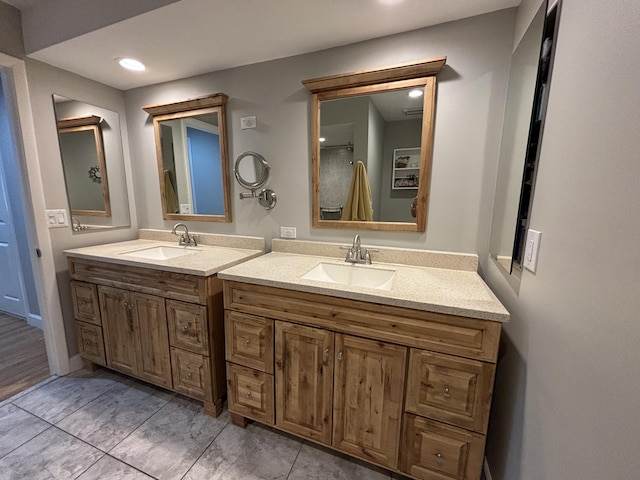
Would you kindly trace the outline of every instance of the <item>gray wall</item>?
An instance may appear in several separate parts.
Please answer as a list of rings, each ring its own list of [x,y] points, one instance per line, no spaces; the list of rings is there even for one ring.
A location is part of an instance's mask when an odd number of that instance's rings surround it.
[[[127,177],[131,178],[129,151],[123,92],[34,60],[27,59],[26,63],[29,86],[29,93],[36,137],[36,143],[40,165],[40,173],[43,179],[43,191],[47,209],[61,208],[68,209],[68,204],[57,134],[57,128],[52,98],[52,93],[107,109],[117,113],[120,119]],[[137,221],[135,211],[131,211],[131,226],[113,230],[78,234],[73,234],[70,228],[61,228],[49,230],[64,319],[66,337],[70,357],[77,353],[75,338],[73,313],[71,305],[67,262],[62,250],[137,238]],[[129,183],[128,200],[133,204],[133,192]],[[156,169],[152,174],[157,177]]]
[[[513,316],[505,328],[505,349],[496,380],[487,454],[494,480],[626,480],[638,478],[640,470],[640,417],[638,410],[640,399],[640,256],[637,249],[640,236],[640,135],[640,102],[637,77],[640,70],[640,56],[637,51],[640,1],[564,0],[530,227],[543,232],[537,274],[524,271],[518,295],[509,288],[500,270],[484,254],[483,275]]]
[[[231,198],[234,221],[230,224],[190,223],[189,228],[196,231],[266,236],[268,240],[279,234],[279,226],[296,226],[298,238],[346,242],[353,236],[353,231],[311,228],[311,221],[309,93],[300,82],[305,79],[408,61],[447,55],[448,66],[439,76],[433,167],[427,233],[365,232],[362,242],[463,252],[478,252],[479,245],[487,243],[488,232],[479,232],[481,213],[490,214],[493,192],[482,191],[482,178],[494,179],[516,12],[511,9],[494,13],[343,47],[213,73],[125,92],[136,197],[136,207],[141,227],[168,229],[173,224],[162,220],[152,124],[142,106],[177,101],[222,91],[229,95],[228,112],[230,160],[247,150],[259,152],[270,162],[272,177],[268,186],[278,193],[278,204],[272,211],[266,211],[253,200],[239,200],[238,193],[242,189],[233,181]],[[256,115],[258,124],[256,130],[240,130],[240,116]]]
[[[22,33],[21,14],[19,10],[14,7],[0,1],[0,52],[19,58],[24,57],[24,46]]]

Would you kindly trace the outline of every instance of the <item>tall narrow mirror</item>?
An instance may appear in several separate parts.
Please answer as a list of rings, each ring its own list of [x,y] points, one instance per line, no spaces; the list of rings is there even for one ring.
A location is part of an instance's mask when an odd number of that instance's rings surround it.
[[[516,273],[520,271],[536,172],[550,82],[554,40],[557,27],[559,1],[547,13],[547,1],[542,1],[538,10],[514,51],[512,57],[501,146],[489,250],[491,255],[507,273]]]
[[[312,93],[312,121],[313,207],[312,218],[314,227],[402,231],[425,231],[432,149],[436,91],[435,76],[445,64],[445,57],[432,60],[308,80],[302,82]]]
[[[164,219],[231,222],[225,118],[225,105],[228,97],[222,93],[203,98],[170,104],[144,107],[145,111],[152,115],[155,135],[163,216]]]
[[[94,231],[102,229],[126,226],[130,225],[130,219],[119,118],[116,112],[57,95],[53,95],[61,157],[71,216],[73,231],[77,233]]]

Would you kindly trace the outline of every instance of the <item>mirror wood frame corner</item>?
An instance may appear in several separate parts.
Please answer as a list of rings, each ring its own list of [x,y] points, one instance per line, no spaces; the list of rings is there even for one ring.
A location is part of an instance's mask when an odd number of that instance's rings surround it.
[[[168,220],[179,220],[217,222],[232,222],[230,191],[228,151],[226,124],[226,114],[225,107],[229,97],[223,93],[217,93],[205,97],[168,104],[154,105],[143,107],[143,110],[152,116],[156,148],[159,181],[162,207],[163,219]],[[169,189],[165,183],[165,178],[161,129],[161,122],[186,118],[203,115],[211,115],[216,113],[218,122],[221,176],[223,194],[224,214],[200,214],[194,213],[184,214],[168,212],[167,199]]]
[[[424,232],[426,227],[433,144],[436,92],[436,76],[446,64],[446,56],[432,59],[311,79],[301,82],[311,93],[312,204],[312,227],[319,228],[355,229],[410,232]],[[415,222],[332,220],[321,219],[320,186],[320,112],[321,102],[326,101],[407,89],[424,87],[420,155],[420,161]]]

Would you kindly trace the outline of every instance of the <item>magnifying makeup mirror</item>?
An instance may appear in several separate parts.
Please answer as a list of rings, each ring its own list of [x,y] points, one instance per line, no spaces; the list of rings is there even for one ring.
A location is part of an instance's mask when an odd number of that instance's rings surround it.
[[[254,152],[248,151],[239,155],[235,161],[234,172],[237,182],[245,188],[251,190],[250,194],[242,191],[239,195],[241,199],[252,198],[257,198],[260,205],[269,210],[275,207],[277,201],[277,197],[274,191],[270,189],[263,189],[258,192],[257,190],[264,186],[269,178],[270,170],[268,163],[263,156]]]

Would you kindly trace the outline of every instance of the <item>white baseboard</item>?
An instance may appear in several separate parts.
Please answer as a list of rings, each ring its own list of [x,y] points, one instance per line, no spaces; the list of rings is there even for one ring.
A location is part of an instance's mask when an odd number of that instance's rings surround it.
[[[484,457],[483,467],[484,477],[485,475],[485,480],[492,480],[492,478],[489,467],[488,462],[486,457]]]
[[[84,368],[84,363],[80,355],[76,355],[72,357],[69,360],[70,371],[73,372],[81,369]]]
[[[29,325],[40,329],[43,330],[43,326],[42,317],[39,315],[37,315],[29,313],[27,318],[27,322]]]

